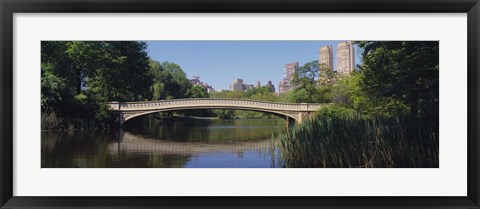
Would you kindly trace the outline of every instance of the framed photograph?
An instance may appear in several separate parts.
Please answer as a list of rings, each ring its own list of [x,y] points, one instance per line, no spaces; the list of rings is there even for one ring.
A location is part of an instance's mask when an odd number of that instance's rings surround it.
[[[175,1],[158,0],[138,2],[126,0],[76,2],[62,1],[1,1],[1,129],[0,200],[1,208],[278,208],[453,208],[479,208],[478,104],[479,60],[479,0],[389,1],[290,1],[272,0],[250,2],[197,0]]]

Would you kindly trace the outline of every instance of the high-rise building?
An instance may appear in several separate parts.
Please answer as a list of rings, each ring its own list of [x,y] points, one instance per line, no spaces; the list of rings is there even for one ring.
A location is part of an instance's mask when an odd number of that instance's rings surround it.
[[[200,77],[198,76],[192,76],[192,79],[189,79],[189,80],[192,85],[202,86],[206,88],[208,93],[213,92],[214,92],[214,91],[213,87],[208,84],[209,83],[205,83],[201,81],[200,82]]]
[[[230,90],[233,91],[241,91],[245,90],[243,80],[238,78],[237,79],[236,78],[232,84],[231,83]]]
[[[207,93],[210,93],[215,92],[215,89],[211,86],[206,83],[205,84],[205,88],[207,89]]]
[[[281,94],[293,89],[292,81],[297,70],[299,66],[298,62],[293,62],[295,63],[290,63],[285,65],[284,67],[284,71],[283,80],[280,81],[279,86],[279,93]]]
[[[192,85],[196,85],[200,84],[200,80],[199,76],[192,76],[192,80],[191,78],[190,81]]]
[[[352,42],[350,41],[346,41],[344,42],[340,42],[337,46],[337,73],[342,74],[348,74],[355,70],[354,50],[354,46]]]
[[[288,80],[284,79],[280,81],[278,87],[279,94],[281,94],[286,93],[289,89],[290,91],[290,84],[286,81]]]
[[[264,85],[271,88],[271,92],[274,93],[275,92],[275,88],[273,84],[272,85],[272,81],[268,81],[266,85]]]
[[[333,50],[332,46],[322,46],[319,51],[319,65],[322,66],[322,65],[326,67],[331,70],[333,70]]]
[[[295,73],[297,69],[299,66],[298,62],[293,62],[295,63],[290,63],[285,65],[284,68],[284,79],[289,80],[287,81],[292,81]]]
[[[256,88],[258,88],[262,85],[260,85],[260,81],[257,81],[256,84]]]

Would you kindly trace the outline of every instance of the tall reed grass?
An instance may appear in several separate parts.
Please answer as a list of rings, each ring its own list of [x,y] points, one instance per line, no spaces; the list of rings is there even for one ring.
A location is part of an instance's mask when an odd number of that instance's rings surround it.
[[[423,119],[404,117],[391,118],[379,117],[364,117],[356,115],[339,117],[320,117],[295,126],[280,134],[278,146],[281,160],[285,167],[332,167],[336,168],[353,167],[378,167],[382,168],[391,167],[439,167],[439,159],[438,120],[432,119]]]

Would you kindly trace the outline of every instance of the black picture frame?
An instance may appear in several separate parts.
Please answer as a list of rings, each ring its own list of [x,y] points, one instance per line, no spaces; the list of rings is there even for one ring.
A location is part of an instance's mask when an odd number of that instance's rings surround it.
[[[75,0],[0,0],[1,20],[0,44],[1,48],[0,114],[1,120],[0,133],[1,137],[0,150],[0,205],[4,208],[479,208],[479,133],[478,125],[479,113],[479,62],[480,58],[479,33],[480,5],[478,0],[335,0],[208,0],[87,0],[83,1]],[[289,12],[302,13],[468,13],[468,158],[468,195],[464,197],[310,197],[29,197],[13,196],[13,152],[12,148],[13,140],[13,111],[15,107],[13,103],[13,13],[88,13],[198,13],[202,12],[223,13],[256,13],[260,12],[271,13]]]

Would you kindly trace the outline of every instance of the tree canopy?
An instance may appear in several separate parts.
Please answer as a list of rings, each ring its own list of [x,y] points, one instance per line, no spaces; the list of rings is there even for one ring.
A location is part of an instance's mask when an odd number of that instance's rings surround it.
[[[41,77],[42,91],[41,102],[43,111],[52,110],[60,117],[83,118],[90,118],[99,121],[107,121],[110,117],[106,103],[110,101],[137,101],[182,98],[191,96],[204,97],[208,95],[197,87],[193,88],[180,66],[174,63],[168,62],[160,63],[149,58],[147,52],[147,46],[146,42],[130,41],[42,41],[41,46]]]
[[[369,42],[358,42],[358,45],[364,49],[363,56],[363,62],[360,68],[363,78],[360,84],[364,91],[373,99],[377,102],[381,103],[386,101],[393,105],[400,103],[405,105],[409,108],[409,112],[414,115],[438,115],[439,83],[439,41],[371,41]]]

